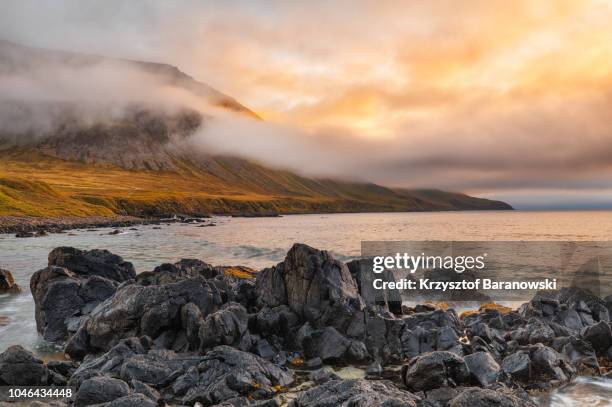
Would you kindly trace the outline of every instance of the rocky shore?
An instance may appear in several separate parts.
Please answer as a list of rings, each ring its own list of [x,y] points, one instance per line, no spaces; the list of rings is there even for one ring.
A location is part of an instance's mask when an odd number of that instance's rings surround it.
[[[420,406],[424,407],[535,406],[529,394],[548,391],[571,381],[577,375],[604,375],[612,359],[611,297],[603,299],[576,288],[540,293],[516,311],[492,306],[459,316],[454,310],[425,305],[404,308],[396,291],[377,296],[370,288],[370,278],[357,261],[346,264],[333,258],[329,253],[296,243],[279,265],[256,272],[245,267],[215,267],[199,260],[185,259],[137,275],[132,264],[107,251],[60,247],[50,252],[48,266],[32,275],[30,288],[35,301],[37,330],[46,340],[63,346],[67,360],[44,362],[16,344],[0,355],[0,385],[69,385],[77,390],[74,398],[53,405],[96,406],[278,406]],[[364,377],[343,379],[337,369],[348,366],[360,367]]]
[[[193,216],[185,215],[174,215],[169,217],[142,218],[131,216],[103,217],[99,216],[91,217],[65,217],[61,218],[27,217],[18,217],[4,216],[0,217],[0,234],[14,233],[19,237],[37,237],[44,236],[49,233],[62,233],[69,230],[82,229],[111,228],[120,228],[131,227],[141,225],[157,225],[171,223],[197,223],[211,217],[207,215]]]

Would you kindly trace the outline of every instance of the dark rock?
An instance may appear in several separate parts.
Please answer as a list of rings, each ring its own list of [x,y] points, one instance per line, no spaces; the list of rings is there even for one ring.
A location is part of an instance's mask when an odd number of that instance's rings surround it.
[[[325,363],[332,363],[341,361],[344,359],[348,349],[352,342],[338,332],[334,327],[327,327],[321,330],[313,331],[310,335],[305,338],[303,343],[306,356],[309,358],[320,357]]]
[[[218,346],[204,356],[198,368],[200,374],[197,386],[191,388],[183,398],[183,402],[191,405],[199,401],[205,405],[213,405],[237,397],[248,397],[257,400],[269,398],[275,395],[279,389],[290,385],[294,381],[292,373],[254,355],[226,346]]]
[[[201,341],[199,335],[199,331],[203,323],[203,319],[202,312],[196,304],[190,302],[184,305],[181,309],[181,325],[185,333],[189,346],[189,350],[198,350],[201,346]]]
[[[136,277],[135,269],[131,263],[124,261],[121,257],[106,250],[96,250],[85,251],[69,247],[60,247],[53,250],[49,255],[49,266],[56,266],[65,268],[76,274],[86,276],[97,275],[115,281],[126,281]]]
[[[64,342],[77,330],[83,317],[93,310],[99,303],[113,295],[119,283],[135,277],[135,272],[131,263],[124,262],[122,258],[104,250],[81,251],[77,249],[63,247],[53,250],[49,255],[49,267],[35,272],[30,281],[30,287],[35,303],[35,316],[38,330],[46,340],[53,342]]]
[[[201,277],[207,279],[213,278],[219,275],[219,271],[215,270],[211,265],[196,259],[183,259],[174,264],[163,264],[157,267],[152,271],[140,273],[136,278],[137,283],[141,285],[162,285],[174,283],[188,279]]]
[[[267,306],[272,308],[287,304],[287,297],[284,279],[282,264],[277,267],[267,268],[259,272],[256,282],[257,302],[260,306]]]
[[[596,324],[586,327],[582,330],[581,335],[584,340],[590,343],[598,354],[604,354],[612,344],[612,332],[610,326],[607,322],[601,321]]]
[[[150,386],[140,381],[136,380],[131,380],[131,386],[135,394],[141,394],[147,398],[155,402],[161,397],[160,393],[156,390]]]
[[[558,352],[551,348],[543,345],[537,345],[530,350],[530,356],[534,373],[553,378],[563,383],[568,381],[574,375],[575,371]]]
[[[48,368],[44,365],[43,361],[34,357],[32,353],[27,351],[19,345],[15,345],[10,347],[0,355],[0,385],[11,386],[47,386],[50,374]]]
[[[477,380],[481,386],[485,387],[497,381],[501,368],[495,360],[489,353],[483,352],[478,352],[464,357],[465,363],[469,371]]]
[[[228,345],[237,346],[243,343],[242,350],[247,350],[251,344],[247,337],[245,342],[243,342],[245,335],[249,336],[248,329],[248,315],[246,309],[241,305],[237,303],[229,303],[224,305],[221,309],[206,316],[199,330],[199,336],[202,349],[213,347],[219,345]]]
[[[599,373],[599,365],[595,351],[590,343],[572,336],[570,337],[566,337],[560,345],[561,347],[561,353],[565,356],[578,372],[585,375],[595,375]]]
[[[407,388],[412,391],[425,391],[444,386],[455,386],[460,384],[469,382],[470,375],[463,358],[453,353],[445,351],[434,351],[413,358],[408,364],[403,366],[402,371],[402,379]]]
[[[138,393],[122,397],[121,397],[107,403],[103,404],[103,407],[156,407],[158,404],[142,394]]]
[[[176,396],[182,396],[190,389],[196,386],[199,378],[199,373],[197,367],[194,366],[189,368],[185,373],[176,379],[172,385],[172,393]]]
[[[224,294],[212,283],[201,278],[194,278],[164,285],[151,285],[143,286],[136,284],[121,285],[113,296],[102,303],[90,314],[88,319],[81,327],[84,331],[81,335],[88,339],[89,353],[108,350],[122,338],[145,335],[154,338],[160,337],[166,332],[177,332],[181,327],[181,308],[188,303],[193,303],[198,307],[203,315],[207,315],[219,309],[223,302]],[[71,345],[69,341],[67,348]]]
[[[127,383],[121,380],[111,378],[104,376],[99,376],[84,381],[79,388],[75,396],[74,405],[76,407],[83,407],[112,401],[114,400],[130,394],[130,389]]]
[[[271,335],[284,336],[295,330],[299,323],[299,317],[285,305],[283,305],[272,308],[265,307],[258,312],[255,321],[255,332],[256,332],[265,336]]]
[[[22,292],[21,287],[15,283],[13,276],[11,272],[0,268],[0,294],[18,294]]]
[[[66,377],[70,377],[75,372],[78,367],[78,363],[72,361],[62,360],[52,360],[47,363],[47,368],[52,371],[56,372]]]
[[[309,378],[317,384],[321,384],[331,380],[339,380],[340,378],[331,368],[327,367],[322,368],[317,370],[310,373]]]
[[[305,363],[305,367],[309,368],[310,369],[315,369],[319,368],[323,366],[323,362],[320,357],[314,357],[316,358],[308,359]]]
[[[373,362],[365,368],[366,375],[371,376],[382,376],[383,370],[382,366],[381,366],[380,362],[376,361]]]
[[[391,382],[385,381],[351,380],[332,380],[303,392],[299,394],[297,398],[290,403],[290,407],[331,407],[340,406],[363,407],[393,407],[416,407],[419,398],[413,394],[407,391],[398,389]]]
[[[531,360],[528,353],[523,351],[519,351],[504,358],[501,364],[503,371],[512,377],[520,381],[527,382],[531,376]]]
[[[385,289],[383,290],[375,289],[373,283],[375,279],[380,279],[385,282],[396,282],[392,272],[387,270],[379,274],[373,273],[373,259],[359,259],[347,263],[348,268],[356,282],[359,290],[359,293],[363,299],[366,305],[378,305],[383,307],[387,310],[397,315],[402,315],[402,308],[401,310],[402,301],[400,291],[395,289]]]
[[[450,407],[537,407],[526,395],[520,396],[506,388],[499,390],[475,388],[469,388],[464,390],[457,396],[450,401],[448,405]]]

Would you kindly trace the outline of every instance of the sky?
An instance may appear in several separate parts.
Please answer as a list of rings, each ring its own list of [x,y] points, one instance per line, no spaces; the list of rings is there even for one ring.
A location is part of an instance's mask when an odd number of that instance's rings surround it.
[[[153,1],[8,1],[3,2],[0,17],[0,39],[33,46],[168,63],[238,100],[265,119],[266,125],[223,121],[207,130],[204,139],[224,152],[231,152],[310,173],[356,178],[399,187],[435,187],[502,199],[521,208],[612,208],[612,1],[595,0],[555,1],[497,0],[435,1]]]

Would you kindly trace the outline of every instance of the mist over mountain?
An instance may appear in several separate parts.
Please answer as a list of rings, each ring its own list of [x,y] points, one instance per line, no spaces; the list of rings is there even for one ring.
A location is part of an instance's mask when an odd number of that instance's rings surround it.
[[[485,209],[510,209],[504,203],[437,191],[392,189],[369,183],[349,182],[323,177],[311,178],[280,168],[278,159],[270,167],[233,154],[232,144],[239,140],[255,147],[259,142],[268,149],[272,143],[255,131],[263,122],[256,114],[232,98],[192,78],[172,65],[116,59],[26,47],[0,41],[0,86],[4,90],[0,99],[0,158],[4,164],[0,174],[0,213],[23,215],[45,214],[48,208],[27,209],[19,202],[40,201],[48,193],[56,200],[71,200],[78,214],[110,214],[158,215],[179,212],[193,213],[379,211]],[[291,157],[309,153],[293,144],[276,144],[287,156],[287,167],[291,169]],[[227,123],[241,123],[245,126],[227,127]],[[21,179],[26,171],[29,175],[26,183]],[[116,176],[112,184],[108,184],[111,173]],[[233,140],[224,144],[224,136]],[[310,167],[318,167],[315,160]]]

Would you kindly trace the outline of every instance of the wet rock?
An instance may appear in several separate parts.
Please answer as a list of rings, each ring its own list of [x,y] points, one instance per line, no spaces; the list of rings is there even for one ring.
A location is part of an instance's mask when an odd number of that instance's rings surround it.
[[[386,381],[350,380],[332,380],[303,392],[299,394],[297,398],[290,403],[290,407],[326,407],[345,406],[360,407],[389,406],[416,407],[419,398],[413,394],[407,391],[399,389],[390,382]]]
[[[78,390],[75,396],[74,405],[76,407],[82,407],[109,402],[127,395],[130,394],[130,388],[124,381],[104,376],[99,376],[84,381]]]
[[[524,382],[528,381],[531,376],[531,360],[527,352],[519,351],[504,358],[501,364],[501,366],[504,372],[516,379]]]
[[[475,388],[469,388],[464,390],[457,396],[450,401],[448,407],[464,407],[468,406],[473,407],[536,407],[536,404],[531,401],[526,395],[519,395],[506,388],[499,390]]]
[[[412,391],[425,391],[445,386],[455,386],[460,384],[469,382],[470,374],[463,358],[453,353],[445,351],[434,351],[413,358],[408,364],[403,366],[402,371],[402,379],[407,388]]]
[[[236,397],[248,397],[256,400],[260,400],[272,397],[282,388],[289,386],[294,381],[292,373],[254,355],[226,346],[219,346],[207,353],[198,366],[199,376],[197,385],[189,390],[182,399],[184,403],[192,405],[197,402],[207,405],[213,405]]]
[[[590,343],[572,336],[571,337],[559,338],[564,340],[559,344],[561,347],[561,353],[565,356],[576,370],[582,374],[593,375],[598,374],[599,370],[599,365],[595,351]]]
[[[18,294],[22,292],[21,287],[15,283],[13,276],[11,272],[0,268],[0,294]]]
[[[584,328],[581,333],[581,337],[592,345],[595,351],[599,354],[604,354],[612,344],[612,331],[608,322],[602,321],[598,322],[598,323]]]
[[[464,357],[464,360],[469,372],[475,377],[481,386],[485,387],[497,381],[501,368],[495,360],[489,353],[483,352],[476,352],[478,353],[471,354]]]
[[[30,352],[18,345],[15,345],[10,347],[0,355],[0,385],[11,386],[47,386],[50,374],[48,368],[44,365],[43,361],[37,358]]]

